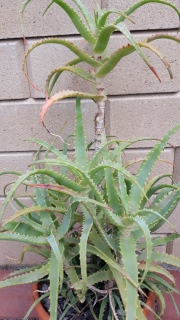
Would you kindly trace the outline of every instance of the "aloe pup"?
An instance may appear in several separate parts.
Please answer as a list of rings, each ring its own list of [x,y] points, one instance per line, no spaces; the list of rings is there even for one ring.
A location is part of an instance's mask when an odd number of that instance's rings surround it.
[[[27,251],[33,251],[43,256],[42,264],[13,273],[11,277],[0,282],[0,288],[12,285],[37,281],[46,276],[50,282],[49,291],[42,296],[50,296],[50,320],[56,320],[58,293],[68,299],[60,319],[66,316],[70,304],[77,306],[79,301],[88,303],[94,319],[102,320],[104,314],[108,308],[108,319],[118,320],[120,310],[123,320],[142,320],[146,319],[141,306],[146,306],[146,300],[140,302],[138,293],[145,297],[145,289],[155,292],[161,303],[160,314],[155,316],[160,320],[165,308],[164,292],[180,292],[176,289],[173,276],[162,266],[164,262],[180,268],[180,259],[164,253],[154,252],[154,248],[168,243],[179,237],[178,230],[167,220],[179,202],[180,194],[179,185],[171,184],[171,177],[169,184],[160,182],[167,174],[149,178],[152,169],[172,135],[178,130],[180,126],[173,128],[162,140],[157,142],[146,158],[142,162],[136,176],[131,175],[129,171],[130,163],[122,164],[122,155],[125,149],[141,139],[130,141],[112,140],[107,142],[104,126],[105,105],[107,99],[103,82],[104,77],[126,56],[136,51],[160,81],[158,74],[143,52],[143,47],[152,51],[161,59],[172,78],[170,65],[162,53],[151,42],[156,39],[164,38],[179,42],[180,38],[165,34],[156,35],[137,43],[123,22],[129,18],[130,14],[143,5],[154,2],[169,6],[171,10],[175,10],[180,18],[180,13],[174,5],[165,1],[142,0],[123,12],[112,10],[108,11],[97,8],[93,17],[80,0],[71,0],[80,10],[83,20],[75,10],[63,0],[56,0],[51,2],[47,9],[55,3],[67,13],[80,34],[91,46],[92,54],[89,55],[67,40],[56,38],[43,39],[28,49],[23,64],[23,69],[27,77],[25,66],[28,55],[38,46],[49,43],[54,43],[68,47],[77,57],[63,67],[53,70],[48,77],[46,85],[46,101],[41,112],[41,121],[44,126],[44,118],[49,108],[57,101],[70,97],[76,97],[76,117],[74,137],[75,162],[68,158],[66,141],[62,152],[58,150],[52,145],[37,139],[32,139],[40,148],[27,174],[14,173],[20,177],[7,194],[0,212],[1,224],[0,240],[12,240],[26,243],[21,255],[21,261]],[[85,139],[81,106],[81,98],[93,99],[97,104],[98,110],[95,119],[95,152],[88,162],[88,148]],[[54,86],[64,71],[73,73],[96,86],[94,94],[66,90],[50,96]],[[113,31],[119,31],[128,39],[128,45],[119,49],[110,56],[107,55],[107,48]],[[152,238],[152,233],[158,230],[164,223],[168,223],[172,231],[172,235]],[[18,192],[20,185],[25,185],[27,194],[32,202],[32,206],[25,207]],[[5,220],[3,216],[8,205],[13,199],[18,207],[12,216]],[[117,18],[114,23],[108,25],[108,16],[116,12]],[[90,73],[77,66],[81,61],[89,65]],[[41,149],[46,150],[44,158],[38,161],[38,154]],[[23,2],[22,14],[28,4],[31,0]],[[97,303],[100,311],[95,315],[94,308]],[[59,167],[58,173],[54,170],[54,166]],[[87,256],[90,256],[90,263],[87,263]],[[53,154],[54,158],[49,157],[49,153]],[[71,172],[72,180],[68,179]],[[151,313],[156,313],[150,308]]]

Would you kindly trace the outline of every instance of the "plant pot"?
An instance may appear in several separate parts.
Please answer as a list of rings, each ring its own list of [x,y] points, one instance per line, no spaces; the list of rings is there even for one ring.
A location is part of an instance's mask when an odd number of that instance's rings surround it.
[[[40,302],[35,306],[35,309],[38,316],[39,320],[50,320],[50,316],[49,315],[45,310]],[[150,291],[148,295],[148,300],[147,298],[146,304],[151,308],[153,308],[155,299],[155,293]],[[34,299],[35,300],[37,300],[39,297],[38,287],[38,283],[34,283],[33,285],[32,283],[32,291]],[[146,317],[148,317],[150,313],[150,310],[146,309],[148,308],[143,308],[143,312]]]

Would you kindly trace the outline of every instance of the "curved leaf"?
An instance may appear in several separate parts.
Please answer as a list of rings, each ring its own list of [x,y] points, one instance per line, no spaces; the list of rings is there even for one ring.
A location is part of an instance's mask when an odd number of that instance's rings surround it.
[[[20,275],[14,277],[9,279],[3,280],[0,281],[0,288],[2,288],[15,285],[22,284],[31,283],[39,280],[46,276],[49,272],[49,264],[45,264],[47,265],[44,265],[40,268],[33,271],[31,271],[27,273],[25,272],[24,274]]]
[[[85,40],[89,42],[90,44],[94,44],[95,43],[95,39],[92,33],[87,29],[85,24],[84,24],[79,16],[75,10],[65,2],[61,0],[52,0],[55,2],[67,13],[70,19],[76,28]]]
[[[41,117],[41,121],[44,126],[44,118],[46,113],[51,106],[56,102],[61,100],[65,98],[74,97],[78,97],[88,99],[98,100],[102,98],[104,96],[93,94],[86,93],[70,90],[66,90],[68,91],[64,91],[57,93],[54,95],[49,99],[46,102],[42,108],[40,115]]]
[[[50,43],[51,44],[59,44],[64,46],[71,50],[74,53],[85,62],[96,68],[97,67],[102,65],[102,63],[96,60],[84,52],[78,47],[76,45],[69,41],[64,39],[54,38],[48,38],[37,42],[30,47],[29,47],[24,56],[23,65],[22,63],[22,68],[27,78],[33,86],[37,89],[30,80],[25,69],[26,60],[30,53],[32,51],[37,47],[41,45]]]
[[[82,228],[82,233],[80,238],[80,242],[79,247],[80,245],[80,252],[79,250],[80,256],[80,261],[82,280],[83,285],[82,292],[83,296],[85,295],[87,288],[87,263],[86,258],[87,260],[87,246],[89,234],[91,230],[93,223],[92,217],[91,217],[89,213],[85,207],[83,207],[84,219]]]
[[[77,5],[84,17],[89,27],[90,31],[94,34],[96,30],[95,20],[93,18],[91,14],[88,10],[86,6],[80,1],[82,0],[71,0]]]
[[[142,163],[136,176],[136,180],[139,185],[140,185],[143,189],[145,185],[151,171],[158,158],[166,145],[171,136],[180,128],[179,124],[171,130],[169,132],[160,142],[156,144],[154,148],[152,149],[148,155],[147,160],[146,160]],[[134,184],[131,189],[130,194],[130,203],[133,210],[137,211],[140,205],[141,200],[142,198],[142,194],[140,188],[136,185]]]
[[[158,79],[160,82],[160,79],[153,66],[152,66],[147,58],[136,41],[135,40],[127,28],[121,23],[120,23],[116,25],[110,25],[106,27],[103,28],[100,32],[96,45],[94,49],[94,53],[97,54],[101,54],[106,48],[108,44],[111,34],[116,30],[117,30],[124,34],[128,40],[132,45],[141,57]],[[95,76],[98,77],[98,71]]]
[[[128,16],[138,9],[139,8],[144,5],[148,3],[158,3],[166,5],[172,7],[177,13],[180,21],[180,12],[176,7],[176,6],[169,2],[161,0],[142,0],[134,4],[125,11],[124,13]],[[115,24],[117,24],[124,21],[126,19],[122,16],[118,18],[115,22]]]

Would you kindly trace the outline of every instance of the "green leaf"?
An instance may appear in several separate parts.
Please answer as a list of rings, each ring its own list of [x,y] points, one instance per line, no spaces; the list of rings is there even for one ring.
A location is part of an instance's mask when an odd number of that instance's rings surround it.
[[[56,232],[56,233],[57,240],[59,240],[66,234],[69,229],[71,220],[72,218],[72,212],[71,208],[68,208],[68,210],[62,222],[58,228]]]
[[[15,234],[7,233],[0,233],[0,240],[13,241],[28,243],[34,245],[48,244],[47,243],[47,241],[45,237],[40,237],[42,236],[36,237],[27,236],[23,235],[14,233]]]
[[[46,99],[48,99],[58,79],[63,72],[64,70],[61,68],[57,69],[55,69],[52,71],[51,72],[48,76],[47,80],[46,81],[46,91],[45,89],[46,95]],[[74,59],[68,62],[65,66],[73,66],[83,61],[81,58],[77,58],[75,59]],[[52,80],[53,76],[54,76],[54,78],[52,82],[51,81]],[[50,82],[51,82],[51,84],[50,86]]]
[[[114,258],[112,259],[107,256],[107,254],[101,251],[95,247],[91,245],[88,245],[87,247],[87,251],[98,256],[103,260],[109,265],[110,269],[112,268],[117,270],[119,272],[128,280],[137,288],[138,288],[138,286],[130,276],[125,272],[123,268],[121,268],[119,264],[114,260]]]
[[[150,231],[148,227],[144,221],[139,217],[135,217],[137,218],[134,218],[135,223],[140,227],[143,233],[146,243],[146,256],[145,260],[146,262],[146,267],[143,276],[141,280],[141,284],[142,284],[145,278],[148,271],[151,260],[152,250],[152,244]]]
[[[88,277],[87,276],[86,282],[87,280],[87,286],[91,286],[100,282],[108,281],[109,280],[113,280],[113,276],[110,270],[106,270],[108,271],[99,271],[94,273]],[[73,284],[73,286],[75,289],[76,290],[82,290],[83,284],[82,279],[81,281],[77,281],[79,282]]]
[[[0,281],[0,288],[2,288],[15,285],[22,284],[30,283],[35,282],[44,277],[49,273],[49,264],[45,264],[47,265],[44,265],[40,268],[30,272],[22,274],[9,279],[3,280]]]
[[[59,265],[60,267],[60,262],[58,261],[57,256],[53,250],[52,255],[50,261],[50,271],[49,275],[50,283],[50,319],[53,320],[57,320],[57,316],[58,300],[59,286],[59,282],[58,280],[60,276],[60,270]],[[62,278],[61,281],[62,283]]]
[[[180,259],[172,255],[166,254],[167,253],[152,252],[151,259],[151,261],[160,262],[172,265],[173,266],[180,267]],[[138,260],[142,260],[146,259],[145,254],[146,256],[146,252],[144,252],[138,256]]]
[[[100,100],[103,96],[95,94],[86,93],[70,90],[66,90],[68,91],[64,91],[57,93],[54,95],[49,99],[46,102],[43,106],[40,114],[41,118],[41,121],[43,125],[44,123],[44,118],[46,113],[51,106],[56,102],[61,100],[65,98],[76,97],[76,98],[78,97],[86,99]]]
[[[119,171],[118,170],[118,175],[119,185],[120,195],[122,203],[126,213],[127,214],[129,207],[129,201],[127,191],[127,187],[125,183],[125,180],[123,174]],[[121,166],[122,166],[121,152],[120,147],[119,145],[118,148],[118,165]]]
[[[89,27],[90,31],[94,34],[96,30],[95,20],[93,18],[91,14],[83,3],[79,0],[73,0],[73,2],[75,2],[78,7],[83,15]]]
[[[101,54],[106,48],[110,38],[111,34],[116,30],[117,30],[124,34],[128,40],[132,45],[141,57],[158,79],[160,82],[160,79],[158,75],[153,67],[143,52],[140,47],[131,34],[127,28],[121,23],[120,23],[116,25],[110,25],[106,27],[103,28],[99,35],[99,37],[96,45],[94,49],[94,53],[97,54]],[[98,77],[98,72],[94,75],[97,77]]]
[[[172,7],[177,13],[179,17],[180,20],[180,12],[176,7],[175,5],[174,5],[170,2],[165,1],[161,0],[142,0],[134,4],[125,11],[124,13],[128,16],[138,9],[139,8],[144,5],[148,3],[158,3],[166,5]],[[122,16],[118,18],[115,22],[115,24],[119,24],[117,23],[122,22],[126,19]]]
[[[179,125],[177,125],[171,130],[169,132],[160,142],[155,145],[148,155],[147,160],[143,161],[136,176],[136,180],[139,185],[140,185],[143,189],[152,169],[157,160],[167,143],[170,138],[180,127]],[[137,211],[140,205],[142,198],[142,193],[139,187],[137,187],[139,186],[134,184],[131,189],[130,194],[130,204],[133,210]]]
[[[50,207],[32,206],[33,207],[24,208],[24,209],[19,211],[13,215],[12,215],[7,219],[3,220],[1,225],[4,226],[8,223],[18,218],[33,212],[37,213],[38,212],[44,212],[44,211],[48,212],[52,212],[65,213],[66,211],[65,209],[61,208]],[[48,229],[41,225],[36,223],[34,226],[37,226],[38,231],[43,232],[41,233],[46,233]]]
[[[63,255],[64,248],[62,244],[57,243],[56,239],[53,233],[51,231],[51,235],[47,238],[50,245],[54,254],[55,258],[53,258],[53,259],[54,261],[56,257],[56,259],[58,264],[58,271],[59,277],[55,280],[58,282],[58,286],[60,286],[60,290],[62,288],[63,278],[63,259],[62,255]],[[59,278],[59,283],[57,280]],[[54,271],[54,266],[53,269]],[[53,257],[53,255],[51,256]]]
[[[76,114],[75,133],[75,155],[76,161],[81,168],[86,169],[86,163],[87,159],[86,150],[86,142],[84,129],[83,122],[82,111],[81,106],[81,102],[80,98],[77,98],[76,101]]]
[[[138,287],[138,271],[137,256],[135,252],[135,245],[134,241],[132,237],[127,237],[121,236],[120,239],[120,246],[123,264],[124,266],[124,270],[126,270],[126,272],[136,284]],[[136,287],[126,279],[126,309],[125,307],[126,313],[126,320],[131,320],[136,318],[136,307],[138,296]],[[131,257],[131,259],[128,258]]]
[[[86,262],[87,256],[87,246],[89,234],[91,230],[93,223],[92,217],[91,217],[89,213],[85,207],[83,207],[84,219],[82,232],[80,240],[80,245],[79,243],[80,249],[80,260],[81,272],[83,285],[83,289],[82,293],[84,297],[85,294],[87,289],[87,260]]]
[[[93,44],[95,43],[95,39],[92,33],[89,31],[88,30],[77,13],[73,8],[63,1],[61,0],[54,0],[54,2],[56,2],[68,15],[72,22],[83,38],[91,44]]]
[[[110,10],[105,12],[104,12],[100,19],[99,18],[98,26],[98,30],[102,29],[105,25],[107,21],[108,16],[112,13],[114,13],[124,17],[126,19],[132,22],[133,23],[135,22],[126,15],[126,14],[121,11],[115,10]]]
[[[27,58],[32,50],[41,45],[50,43],[53,44],[58,44],[62,45],[66,47],[71,51],[78,57],[80,58],[85,62],[96,68],[97,67],[101,66],[102,64],[101,62],[97,61],[93,58],[84,52],[78,47],[71,42],[67,40],[63,39],[55,38],[48,38],[37,42],[30,47],[28,49],[25,54],[23,62],[23,70],[27,78],[33,86],[37,89],[30,80],[27,74],[25,66]]]
[[[148,275],[149,277],[149,272],[159,273],[160,274],[167,277],[173,284],[174,286],[175,284],[175,280],[173,276],[169,271],[162,267],[155,264],[150,263],[149,267],[148,268]],[[138,266],[138,270],[145,270],[146,266],[144,262],[143,264],[142,261]]]
[[[105,186],[106,184],[106,189],[109,206],[114,210],[116,214],[122,216],[121,208],[119,196],[119,193],[115,185],[115,181],[113,176],[113,172],[111,168],[106,168],[104,169],[105,173],[105,177],[106,181]],[[105,148],[103,150],[103,157],[105,161],[108,161],[109,159],[109,155],[108,150],[109,149]],[[106,141],[104,141],[105,142],[106,144]],[[105,140],[105,138],[103,139]]]

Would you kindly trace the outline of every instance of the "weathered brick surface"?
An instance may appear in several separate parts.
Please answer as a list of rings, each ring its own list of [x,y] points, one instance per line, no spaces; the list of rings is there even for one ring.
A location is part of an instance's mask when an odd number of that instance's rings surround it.
[[[50,135],[40,123],[40,116],[39,116],[44,100],[37,100],[29,99],[22,102],[17,101],[9,103],[9,102],[0,103],[0,113],[2,116],[2,122],[1,129],[3,134],[0,137],[1,152],[6,151],[22,151],[37,150],[39,145],[23,140],[30,138],[36,138],[43,139],[49,142],[53,142],[54,137]],[[69,134],[74,134],[75,114],[75,101],[70,99],[56,104],[50,109],[45,119],[46,126],[53,133],[57,134],[65,123],[67,121],[66,125],[61,135],[65,139]],[[84,120],[85,118],[85,128],[87,140],[89,142],[94,139],[94,117],[97,109],[93,101],[86,100],[82,101]],[[62,142],[59,137],[56,144],[57,148],[62,148]],[[70,144],[68,149],[73,149],[73,143],[71,139]],[[16,128],[18,123],[18,129]]]
[[[106,112],[106,122],[107,134],[112,136],[116,136],[122,139],[133,139],[139,137],[148,137],[161,138],[173,127],[179,123],[180,101],[180,94],[164,95],[143,96],[121,97],[123,98],[114,97],[110,98],[109,101]],[[180,140],[180,131],[178,130],[173,136],[170,141],[174,146],[179,146]],[[132,145],[133,148],[147,146],[145,147],[154,145],[154,141],[146,141]]]
[[[42,14],[45,9],[50,2],[47,0],[32,0],[27,7],[24,13],[24,25],[25,33],[26,37],[45,36],[61,35],[70,34],[76,34],[77,32],[73,25],[70,21],[68,17],[63,11],[62,9],[55,4],[49,9],[44,17]],[[19,12],[21,9],[22,0],[16,0],[15,4],[13,0],[4,1],[0,0],[0,19],[2,25],[0,37],[1,39],[6,38],[18,38],[22,37],[22,31],[20,23],[20,16]],[[92,1],[88,1],[84,0],[84,2],[91,11],[95,8],[95,3]],[[100,6],[101,0],[96,0],[96,4],[97,2]],[[67,2],[72,5],[72,1],[68,0]]]
[[[174,76],[173,80],[170,79],[166,68],[158,57],[151,52],[144,50],[163,81],[160,84],[157,79],[137,53],[135,51],[132,55],[124,57],[121,61],[111,73],[104,80],[106,90],[109,95],[120,95],[142,93],[176,92],[180,90],[180,62],[177,58],[179,54],[179,45],[177,42],[173,42],[170,47],[168,40],[157,40],[153,43],[160,47],[167,56],[170,62]],[[44,98],[45,85],[46,79],[51,70],[62,66],[75,57],[67,48],[60,45],[42,45],[32,51],[27,60],[28,73],[32,82],[36,84],[39,90],[37,91],[31,85],[31,96],[35,98]],[[55,92],[69,88],[75,90],[90,91],[94,90],[94,86],[73,74],[66,72],[63,73],[59,79],[53,92]],[[128,43],[124,36],[120,35],[113,35],[109,45],[109,54],[113,53],[117,49]],[[69,38],[67,39],[79,46],[84,50],[89,52],[88,46],[86,42],[84,43],[80,37],[75,38]],[[140,41],[145,38],[149,37],[152,33],[139,34],[135,35],[136,40]],[[27,47],[33,44],[34,40],[27,41]],[[174,32],[173,35],[177,35]]]
[[[24,75],[21,67],[22,61],[24,54],[24,48],[22,40],[14,40],[12,41],[1,41],[0,44],[0,89],[1,87],[0,96],[0,100],[20,99],[29,98],[29,85]]]
[[[135,21],[135,25],[131,23],[126,21],[126,25],[132,30],[138,30],[159,29],[163,29],[178,28],[178,17],[176,12],[171,8],[170,7],[155,3],[150,3],[152,4],[147,4],[138,9],[137,11],[129,16]],[[137,2],[138,1],[130,0],[102,0],[102,3],[103,7],[108,9],[125,10],[130,6]],[[171,0],[171,2],[179,8],[179,0]],[[111,21],[114,21],[114,18],[117,19],[117,14]]]

